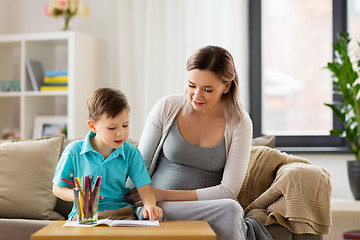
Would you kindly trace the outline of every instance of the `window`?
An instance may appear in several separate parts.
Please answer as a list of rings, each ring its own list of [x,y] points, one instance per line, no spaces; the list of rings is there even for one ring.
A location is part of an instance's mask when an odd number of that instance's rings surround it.
[[[351,38],[360,42],[360,27],[359,29],[360,23],[360,1],[358,0],[349,0],[348,3],[348,30]]]
[[[341,127],[341,122],[335,118],[331,110],[323,104],[330,101],[334,98],[330,71],[322,68],[332,59],[332,42],[336,37],[337,32],[346,31],[346,21],[347,1],[338,0],[249,0],[250,16],[250,112],[254,125],[254,136],[267,135],[276,135],[276,146],[289,151],[295,150],[302,151],[306,150],[317,151],[347,151],[345,140],[335,136],[330,136],[329,132],[334,126]],[[350,4],[358,5],[358,12],[354,7],[354,18],[358,21],[353,23],[354,31],[359,31],[358,26],[360,19],[360,1],[354,0]]]

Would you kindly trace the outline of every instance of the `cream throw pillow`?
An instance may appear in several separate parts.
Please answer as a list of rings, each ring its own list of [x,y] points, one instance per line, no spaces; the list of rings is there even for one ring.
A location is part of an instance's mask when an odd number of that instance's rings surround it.
[[[7,218],[46,219],[64,219],[61,215],[53,211],[57,200],[52,191],[52,178],[61,153],[62,146],[64,139],[64,135],[59,135],[53,137],[31,140],[25,140],[0,143],[0,217]]]
[[[255,138],[252,141],[252,146],[267,146],[273,148],[275,148],[275,136],[263,136]]]

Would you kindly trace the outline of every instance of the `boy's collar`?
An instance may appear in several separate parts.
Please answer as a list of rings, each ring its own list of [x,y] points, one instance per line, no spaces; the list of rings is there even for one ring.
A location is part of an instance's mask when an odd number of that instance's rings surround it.
[[[83,154],[87,152],[93,151],[93,150],[92,146],[90,142],[90,138],[94,137],[97,134],[91,131],[90,130],[84,139],[82,147],[80,154]]]

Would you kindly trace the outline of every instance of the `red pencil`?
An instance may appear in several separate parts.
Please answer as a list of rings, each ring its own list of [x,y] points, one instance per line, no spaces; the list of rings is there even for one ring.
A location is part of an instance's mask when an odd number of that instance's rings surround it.
[[[66,179],[62,178],[62,180],[72,185],[74,184],[70,181]]]

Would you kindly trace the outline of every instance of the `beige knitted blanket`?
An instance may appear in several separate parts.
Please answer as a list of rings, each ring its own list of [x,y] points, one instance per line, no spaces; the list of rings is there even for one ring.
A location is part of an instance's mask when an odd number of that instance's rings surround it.
[[[265,226],[273,224],[279,224],[287,228],[292,232],[298,234],[329,234],[331,223],[330,201],[331,195],[331,190],[330,174],[324,169],[314,165],[305,159],[284,153],[272,148],[266,147],[252,147],[251,155],[246,177],[243,185],[238,197],[238,200],[245,210],[246,217],[250,216],[258,218]]]

